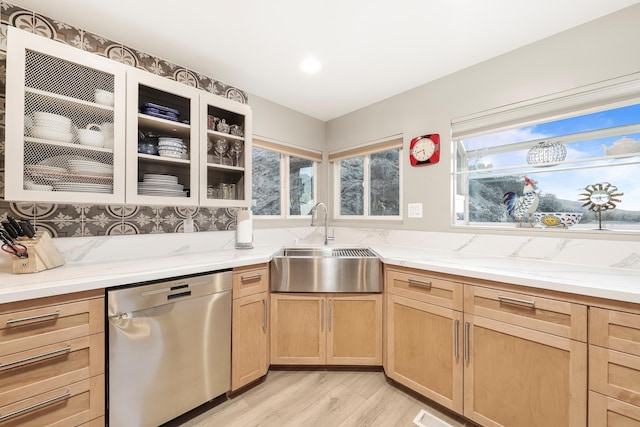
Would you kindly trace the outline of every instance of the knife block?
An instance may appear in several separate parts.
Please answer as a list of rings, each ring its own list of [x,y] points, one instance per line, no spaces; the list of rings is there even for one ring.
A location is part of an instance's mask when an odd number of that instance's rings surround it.
[[[54,268],[65,264],[65,260],[53,242],[50,236],[47,232],[42,232],[39,236],[33,239],[22,239],[15,241],[27,247],[28,258],[14,258],[12,266],[14,274],[28,273],[32,273]]]

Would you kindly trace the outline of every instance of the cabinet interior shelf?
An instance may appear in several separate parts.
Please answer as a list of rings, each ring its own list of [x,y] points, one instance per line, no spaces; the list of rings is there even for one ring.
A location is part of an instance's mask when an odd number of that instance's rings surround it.
[[[28,87],[25,87],[25,94],[39,95],[40,101],[39,106],[59,109],[61,105],[76,108],[81,107],[85,112],[89,109],[98,110],[104,112],[113,112],[114,110],[113,106],[108,106],[84,100],[37,89]]]
[[[72,149],[75,151],[84,151],[95,152],[108,153],[112,154],[114,149],[108,148],[93,147],[85,145],[73,143],[68,143],[43,139],[32,137],[26,137],[25,135],[24,142],[27,143],[45,145],[48,147],[55,147],[63,149]]]
[[[140,126],[149,128],[159,133],[164,133],[168,135],[177,136],[183,138],[189,139],[191,126],[183,123],[155,117],[139,113],[138,118]]]
[[[236,136],[229,133],[225,133],[208,129],[206,134],[210,135],[225,138],[233,139],[237,140],[244,141],[245,138],[240,136]]]
[[[157,155],[153,155],[138,153],[138,158],[142,160],[152,161],[157,162],[164,162],[185,165],[189,165],[191,162],[191,160],[185,159],[181,159],[169,157],[165,157]]]
[[[211,169],[215,169],[228,171],[239,172],[244,172],[245,168],[237,166],[232,166],[215,163],[207,163],[207,167]]]

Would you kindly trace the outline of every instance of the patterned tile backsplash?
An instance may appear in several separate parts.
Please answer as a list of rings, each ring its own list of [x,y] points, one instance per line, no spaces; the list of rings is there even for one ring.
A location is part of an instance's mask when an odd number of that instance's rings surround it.
[[[58,204],[31,202],[9,202],[0,200],[0,220],[6,221],[8,215],[20,220],[25,219],[31,221],[38,231],[47,231],[54,237],[67,237],[146,234],[179,233],[184,232],[184,220],[190,217],[193,221],[193,231],[215,231],[235,229],[236,209],[232,208],[178,207],[153,206],[109,205]]]
[[[95,205],[10,202],[4,200],[5,93],[6,77],[6,48],[7,26],[13,26],[134,67],[243,103],[247,103],[248,97],[246,92],[186,68],[84,30],[33,12],[7,2],[0,0],[0,220],[6,220],[7,216],[31,220],[38,230],[48,230],[53,237],[122,235],[169,233],[183,232],[183,221],[190,216],[193,220],[193,231],[209,231],[230,230],[235,228],[236,208],[179,207],[173,206]]]

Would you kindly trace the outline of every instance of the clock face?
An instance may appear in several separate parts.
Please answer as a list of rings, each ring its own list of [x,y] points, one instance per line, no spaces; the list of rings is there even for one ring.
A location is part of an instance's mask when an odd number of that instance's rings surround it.
[[[592,192],[590,196],[589,195],[589,200],[593,203],[597,205],[603,205],[609,202],[611,198],[611,196],[607,191],[601,190],[597,190],[593,192]]]
[[[414,138],[411,141],[409,154],[411,166],[423,166],[436,163],[439,161],[440,153],[440,143],[438,134],[432,134],[430,135],[426,135]]]
[[[432,156],[435,151],[435,145],[433,141],[429,138],[425,138],[416,142],[411,152],[414,157],[419,161],[423,162],[427,160]]]

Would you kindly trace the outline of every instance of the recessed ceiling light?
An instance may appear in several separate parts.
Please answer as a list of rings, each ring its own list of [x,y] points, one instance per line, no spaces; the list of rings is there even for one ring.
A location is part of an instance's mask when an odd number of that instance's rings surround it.
[[[310,74],[317,73],[321,68],[321,63],[317,59],[310,57],[305,59],[300,63],[300,69],[304,72]]]

